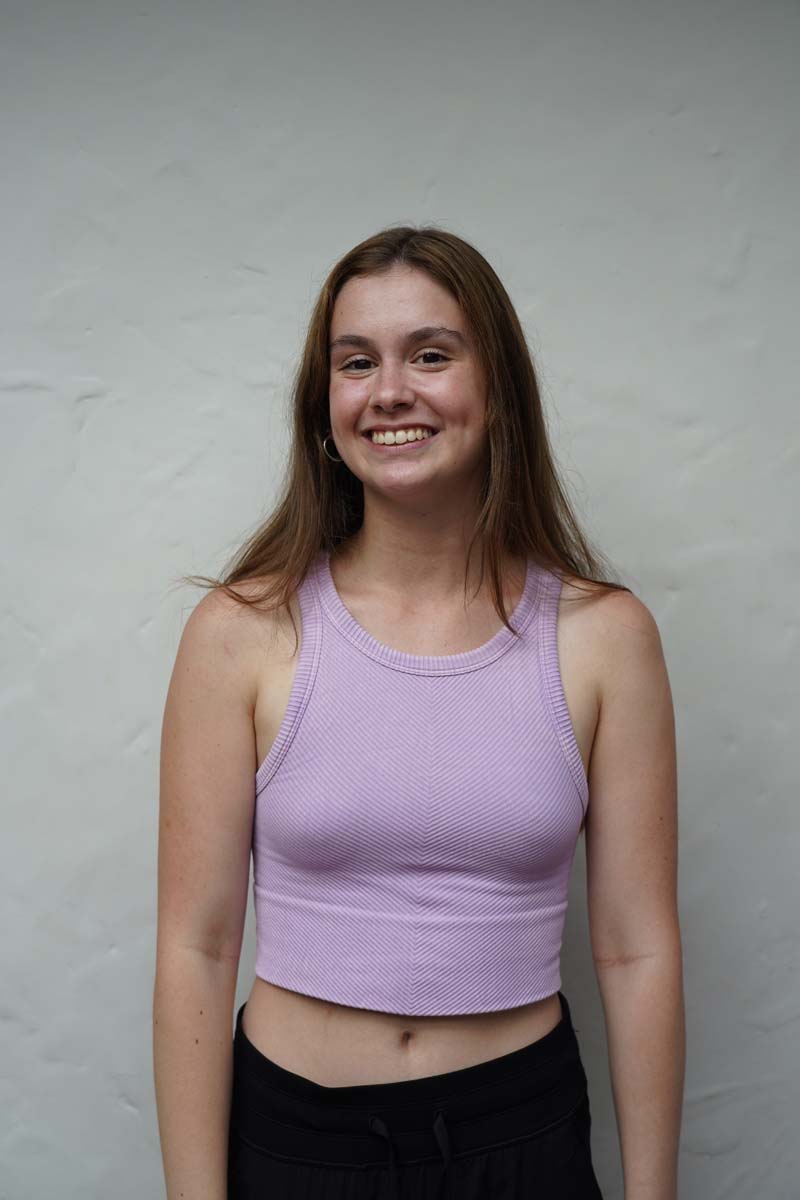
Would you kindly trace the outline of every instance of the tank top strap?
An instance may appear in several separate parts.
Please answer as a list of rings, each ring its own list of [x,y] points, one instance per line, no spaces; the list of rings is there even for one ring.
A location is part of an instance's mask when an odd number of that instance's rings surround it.
[[[300,610],[299,647],[294,679],[285,713],[278,733],[266,757],[257,769],[255,777],[256,796],[260,793],[277,769],[290,746],[309,700],[319,665],[322,639],[320,602],[317,581],[318,560],[316,557],[297,589],[297,598]]]
[[[578,790],[584,813],[588,802],[588,788],[586,776],[565,696],[558,647],[558,624],[561,598],[563,589],[563,573],[555,567],[540,567],[542,582],[537,618],[537,627],[540,667],[544,688],[556,730]]]

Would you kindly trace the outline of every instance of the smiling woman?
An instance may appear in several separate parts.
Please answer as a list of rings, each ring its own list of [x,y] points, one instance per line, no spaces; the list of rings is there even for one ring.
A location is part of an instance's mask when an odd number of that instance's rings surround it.
[[[680,961],[675,889],[675,758],[671,701],[658,632],[646,607],[608,573],[577,524],[554,463],[531,356],[511,301],[493,269],[472,245],[444,229],[387,228],[353,248],[334,266],[316,302],[295,379],[291,451],[276,511],[244,544],[222,579],[190,577],[213,590],[194,608],[181,639],[164,715],[159,853],[159,937],[154,1009],[156,1088],[168,1194],[190,1194],[198,1177],[229,1200],[265,1195],[361,1200],[383,1197],[597,1200],[587,1079],[559,968],[569,883],[578,838],[585,833],[590,929],[605,1010],[613,1022],[613,1070],[627,1177],[671,1200],[682,1080]],[[257,943],[255,974],[246,1003],[232,1013],[252,856]],[[605,965],[646,961],[635,976]]]
[[[384,511],[382,497],[392,494],[408,512],[430,504],[435,495],[439,521],[420,531],[416,553],[440,559],[440,531],[457,518],[463,504],[468,512],[476,512],[482,464],[486,456],[486,374],[476,352],[466,315],[452,293],[430,274],[404,262],[395,262],[381,273],[350,277],[339,290],[331,320],[329,393],[331,428],[325,447],[330,436],[342,459],[363,484],[365,517],[358,537],[368,541],[373,519]],[[438,315],[439,321],[417,324],[411,319],[416,315]],[[366,460],[358,439],[373,431]],[[380,464],[379,476],[374,475],[371,464]]]

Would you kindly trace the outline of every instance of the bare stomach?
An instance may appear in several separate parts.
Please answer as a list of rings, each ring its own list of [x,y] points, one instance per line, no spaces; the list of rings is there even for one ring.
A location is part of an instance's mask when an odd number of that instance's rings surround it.
[[[286,1069],[324,1086],[344,1086],[401,1081],[452,1071],[507,1054],[546,1035],[562,1017],[558,993],[523,1006],[495,1012],[444,1016],[408,1016],[345,1006],[297,993],[256,977],[242,1017],[244,1034],[261,1053]]]

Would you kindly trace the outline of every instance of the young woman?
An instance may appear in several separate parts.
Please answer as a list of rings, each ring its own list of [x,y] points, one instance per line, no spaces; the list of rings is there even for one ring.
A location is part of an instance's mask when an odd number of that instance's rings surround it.
[[[157,963],[154,992],[154,1068],[167,1200],[420,1198],[566,1200],[601,1196],[591,1157],[588,1084],[560,973],[560,953],[570,872],[579,834],[585,833],[590,944],[604,1012],[627,1200],[675,1200],[684,1062],[682,957],[676,894],[677,792],[673,709],[659,633],[651,613],[627,588],[607,580],[571,511],[551,455],[536,377],[520,322],[497,275],[473,246],[440,228],[392,227],[356,246],[332,270],[316,303],[294,388],[293,440],[283,494],[271,519],[250,538],[227,573],[197,605],[183,632],[166,702],[162,740]],[[252,851],[257,929],[256,977],[231,1029]]]

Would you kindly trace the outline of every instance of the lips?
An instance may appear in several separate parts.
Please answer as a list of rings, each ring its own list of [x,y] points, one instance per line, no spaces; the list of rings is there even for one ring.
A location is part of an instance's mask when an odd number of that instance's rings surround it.
[[[384,427],[372,427],[362,432],[362,436],[370,438],[373,433],[386,433],[391,432],[396,433],[402,430],[407,430],[411,428],[422,428],[427,431],[431,436],[438,432],[438,430],[426,425],[420,425],[418,426]]]
[[[435,439],[439,431],[431,431],[425,438],[399,443],[385,443],[373,442],[371,435],[371,431],[365,432],[363,436],[370,446],[374,451],[386,453],[410,451],[423,446]]]

